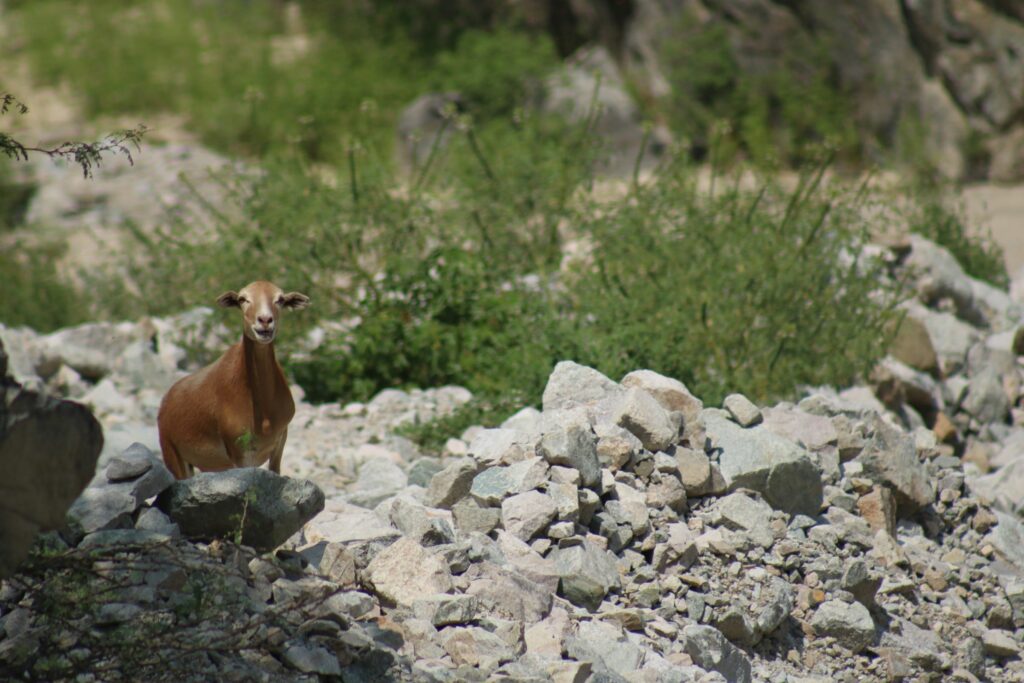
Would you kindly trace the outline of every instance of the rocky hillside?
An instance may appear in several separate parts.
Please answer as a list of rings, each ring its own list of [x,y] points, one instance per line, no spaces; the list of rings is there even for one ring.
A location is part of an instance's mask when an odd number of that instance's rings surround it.
[[[808,0],[632,0],[627,2],[593,0],[569,3],[571,10],[546,12],[535,2],[535,15],[544,19],[564,50],[588,41],[599,42],[614,52],[626,71],[642,83],[648,96],[656,99],[669,95],[671,72],[663,54],[680,36],[681,22],[724,28],[737,65],[748,74],[766,73],[793,63],[792,45],[819,45],[841,92],[848,93],[857,125],[877,151],[893,143],[901,125],[924,125],[924,150],[947,175],[1007,181],[1024,178],[1024,15],[1018,2],[995,0],[966,0],[957,3],[938,0],[871,0],[855,3],[833,3]],[[822,57],[804,53],[796,59],[811,60]]]
[[[384,392],[366,404],[298,404],[280,477],[263,470],[240,470],[174,483],[155,451],[154,412],[163,391],[184,369],[206,311],[121,325],[92,324],[41,337],[29,330],[0,329],[13,378],[89,404],[103,424],[107,443],[95,480],[71,508],[65,529],[42,536],[29,560],[0,589],[0,670],[5,680],[120,680],[701,681],[1024,680],[1024,527],[1020,520],[1023,429],[1020,308],[1006,293],[969,279],[947,252],[918,237],[877,252],[913,281],[916,292],[890,357],[880,364],[870,386],[808,389],[800,402],[758,407],[739,394],[708,407],[676,380],[640,369],[617,381],[567,360],[554,367],[538,409],[527,407],[496,428],[473,427],[436,454],[392,434],[396,426],[449,413],[470,396],[463,388]]]

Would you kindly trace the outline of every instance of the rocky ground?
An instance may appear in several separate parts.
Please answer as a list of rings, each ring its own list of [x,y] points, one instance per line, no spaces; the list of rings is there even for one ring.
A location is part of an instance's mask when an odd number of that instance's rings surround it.
[[[154,414],[163,391],[189,366],[187,353],[205,340],[210,312],[201,308],[174,318],[77,327],[42,337],[28,330],[0,329],[10,375],[24,386],[63,395],[91,406],[107,437],[95,480],[71,508],[65,528],[42,536],[29,560],[0,587],[0,670],[6,680],[126,680],[695,681],[1024,681],[1024,525],[1024,430],[1021,307],[1005,293],[969,279],[945,250],[917,237],[876,251],[898,272],[912,272],[916,291],[890,356],[880,363],[868,385],[845,389],[809,388],[800,402],[758,407],[739,394],[712,408],[675,380],[641,369],[616,381],[567,360],[554,368],[540,409],[525,408],[496,429],[472,428],[438,453],[425,453],[393,432],[397,426],[446,414],[471,397],[461,388],[384,392],[365,404],[297,405],[280,477],[262,470],[241,470],[174,483],[156,453]]]

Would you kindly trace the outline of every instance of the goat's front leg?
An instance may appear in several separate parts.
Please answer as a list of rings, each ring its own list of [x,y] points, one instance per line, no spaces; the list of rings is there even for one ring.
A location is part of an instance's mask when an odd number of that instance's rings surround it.
[[[270,458],[268,468],[275,473],[280,474],[280,469],[283,451],[287,438],[287,426],[282,431],[277,444]]]

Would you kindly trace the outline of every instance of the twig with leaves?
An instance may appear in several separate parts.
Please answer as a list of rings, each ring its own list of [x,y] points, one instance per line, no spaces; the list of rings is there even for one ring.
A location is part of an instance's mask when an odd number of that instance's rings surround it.
[[[105,154],[123,154],[130,164],[134,165],[132,150],[139,151],[141,139],[149,131],[145,125],[140,124],[134,128],[113,133],[96,142],[80,142],[68,141],[53,147],[28,146],[4,132],[0,132],[0,152],[8,157],[17,161],[27,161],[30,153],[40,153],[53,158],[64,159],[80,166],[86,178],[91,178],[95,167],[101,164]],[[26,114],[29,110],[27,106],[10,93],[0,93],[0,115],[5,115],[12,109],[20,115]]]

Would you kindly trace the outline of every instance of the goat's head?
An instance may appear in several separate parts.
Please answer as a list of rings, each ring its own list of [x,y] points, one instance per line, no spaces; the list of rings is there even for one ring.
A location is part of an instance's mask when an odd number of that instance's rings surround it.
[[[310,299],[306,295],[296,292],[285,293],[278,287],[269,281],[255,281],[237,292],[233,291],[226,292],[217,298],[217,303],[224,307],[237,307],[241,309],[244,323],[243,334],[248,338],[258,343],[269,344],[274,341],[277,329],[277,321],[282,309],[302,309],[309,305]]]

